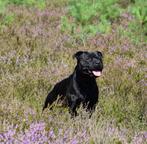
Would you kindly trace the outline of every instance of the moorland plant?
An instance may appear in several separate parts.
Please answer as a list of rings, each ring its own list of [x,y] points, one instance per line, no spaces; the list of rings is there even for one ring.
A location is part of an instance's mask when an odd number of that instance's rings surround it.
[[[146,43],[147,29],[147,4],[146,0],[72,0],[56,0],[52,1],[38,0],[0,0],[0,143],[31,143],[84,144],[130,144],[145,144],[147,139],[146,114],[147,116],[146,105],[146,67],[145,52],[147,47]],[[104,56],[104,69],[102,77],[97,79],[100,90],[99,102],[95,112],[89,120],[86,112],[82,107],[77,111],[81,114],[74,119],[71,119],[67,108],[63,108],[57,103],[54,104],[52,111],[47,110],[42,114],[41,112],[44,100],[46,96],[55,83],[69,75],[73,70],[76,63],[72,56],[77,50],[102,51]]]

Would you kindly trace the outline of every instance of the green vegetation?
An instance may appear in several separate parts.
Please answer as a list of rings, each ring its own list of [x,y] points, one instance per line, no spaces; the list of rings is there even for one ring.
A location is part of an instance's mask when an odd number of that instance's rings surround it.
[[[135,4],[132,6],[130,6],[130,10],[131,12],[139,22],[141,25],[145,25],[143,24],[147,23],[147,11],[146,6],[147,8],[147,2],[144,0],[135,0]]]
[[[0,0],[0,5],[1,9],[3,4],[3,7],[5,7],[9,4],[23,5],[29,5],[27,6],[32,5],[37,5],[35,4],[39,5],[45,5],[45,1],[46,0]],[[43,3],[44,3],[44,4],[43,4]]]
[[[98,33],[106,33],[110,32],[115,21],[119,21],[120,17],[121,17],[122,13],[129,11],[135,18],[134,21],[130,21],[130,27],[132,35],[135,35],[132,32],[138,29],[138,25],[142,27],[143,31],[141,31],[141,35],[145,30],[146,32],[147,22],[147,11],[146,6],[147,8],[147,2],[144,0],[129,1],[109,0],[102,0],[104,1],[98,0],[91,1],[87,0],[70,0],[69,7],[69,11],[67,16],[62,17],[62,31],[66,32],[71,33],[71,35],[75,36],[79,39],[80,37],[81,39],[86,38],[90,36],[95,35]]]
[[[78,33],[82,35],[84,34],[85,36],[92,35],[98,33],[105,33],[110,31],[111,27],[111,23],[119,17],[122,11],[122,9],[118,3],[116,2],[119,0],[102,0],[104,1],[98,0],[93,1],[85,0],[70,0],[69,7],[69,19],[72,18],[72,20],[68,22],[68,17],[64,17],[63,20],[63,30],[67,30],[66,29],[72,32],[72,34],[76,34]]]
[[[9,5],[13,5],[11,4],[18,5],[33,6],[42,10],[44,9],[46,4],[45,1],[46,0],[0,0],[0,19],[1,17],[0,25],[0,29],[6,27],[4,26],[12,24],[15,18],[15,15],[13,13],[9,12],[6,11]]]
[[[146,58],[146,36],[147,32],[146,15],[146,0],[92,0],[57,0],[53,1],[33,0],[0,0],[0,93],[0,143],[47,143],[65,143],[69,144],[73,143],[108,144],[137,144],[146,144],[146,139],[147,129],[146,125],[147,121],[146,112]],[[69,75],[73,71],[75,64],[75,60],[71,57],[77,50],[83,50],[94,51],[98,50],[103,52],[104,56],[104,69],[102,77],[97,79],[100,89],[100,93],[99,102],[95,111],[91,119],[89,119],[85,110],[79,108],[80,115],[74,119],[71,119],[67,108],[60,107],[60,104],[55,104],[52,111],[47,110],[42,114],[41,112],[43,103],[48,93],[55,83]]]
[[[147,33],[147,2],[144,0],[135,0],[134,5],[132,5],[129,7],[129,11],[132,13],[135,18],[130,24],[130,35],[135,43],[137,40],[138,42],[142,40],[143,39],[147,39],[144,37]],[[138,34],[138,38],[137,36],[136,38],[132,36],[136,34]]]
[[[41,9],[44,9],[45,7],[45,0],[9,0],[9,4],[23,5],[30,6],[35,6]]]

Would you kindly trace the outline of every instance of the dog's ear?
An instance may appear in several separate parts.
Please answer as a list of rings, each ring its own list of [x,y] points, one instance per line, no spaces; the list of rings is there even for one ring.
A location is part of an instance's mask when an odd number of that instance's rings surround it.
[[[73,58],[76,58],[78,60],[80,56],[84,53],[83,51],[80,51],[76,52],[73,56]]]
[[[97,56],[103,58],[103,54],[99,51],[96,51]]]

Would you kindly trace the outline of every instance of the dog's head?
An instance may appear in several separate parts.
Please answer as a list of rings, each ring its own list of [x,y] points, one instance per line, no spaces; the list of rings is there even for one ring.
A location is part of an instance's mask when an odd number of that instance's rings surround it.
[[[89,75],[91,77],[97,77],[101,76],[103,68],[103,60],[102,60],[103,58],[102,53],[98,51],[94,52],[80,51],[78,51],[78,52],[74,54],[74,56],[77,60],[77,67],[80,72],[86,75]]]

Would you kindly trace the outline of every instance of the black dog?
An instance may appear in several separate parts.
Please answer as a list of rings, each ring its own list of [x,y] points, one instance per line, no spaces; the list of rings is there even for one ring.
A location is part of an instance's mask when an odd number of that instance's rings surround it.
[[[59,98],[66,100],[66,102],[69,108],[69,111],[73,117],[77,115],[76,108],[82,103],[85,108],[91,112],[95,109],[96,103],[98,102],[98,98],[99,92],[96,82],[96,78],[100,76],[102,73],[103,68],[102,53],[98,51],[94,52],[80,51],[73,56],[77,59],[77,64],[73,73],[67,78],[61,81],[55,85],[53,89],[48,95],[45,101],[45,103],[43,109],[47,108],[49,102],[50,105],[56,100],[59,95],[61,97]]]

